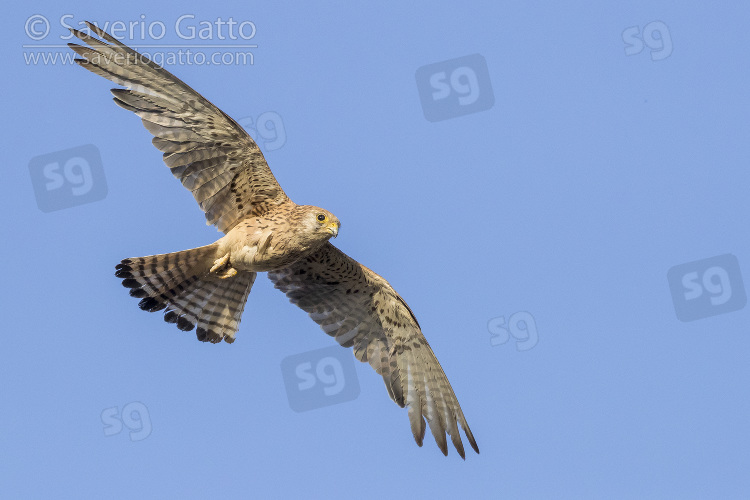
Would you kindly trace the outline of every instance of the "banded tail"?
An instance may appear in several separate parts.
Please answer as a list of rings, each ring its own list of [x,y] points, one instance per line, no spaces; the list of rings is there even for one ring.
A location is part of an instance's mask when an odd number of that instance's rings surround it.
[[[165,322],[174,323],[180,330],[189,331],[196,327],[197,338],[202,341],[216,343],[224,340],[228,343],[234,342],[246,301],[257,273],[241,271],[230,278],[224,279],[210,271],[217,256],[217,244],[173,253],[126,259],[116,266],[116,276],[123,279],[122,285],[130,289],[130,295],[141,299],[139,306],[142,310],[153,312],[164,310]]]

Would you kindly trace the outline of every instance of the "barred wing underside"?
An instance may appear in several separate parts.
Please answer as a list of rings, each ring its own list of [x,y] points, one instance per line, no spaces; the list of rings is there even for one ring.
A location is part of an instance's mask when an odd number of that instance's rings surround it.
[[[207,223],[216,225],[219,230],[226,233],[241,220],[250,215],[259,215],[288,200],[272,173],[256,143],[235,121],[171,73],[125,45],[91,23],[86,24],[101,40],[74,29],[73,34],[89,46],[69,44],[83,59],[75,59],[79,65],[126,88],[112,90],[115,102],[120,106],[137,114],[154,137],[152,142],[163,154],[163,159],[172,172],[193,195],[206,215]]]
[[[425,417],[441,451],[447,455],[446,432],[461,457],[465,456],[458,425],[462,427],[473,449],[478,453],[477,445],[450,384],[438,361],[423,335],[414,315],[403,300],[383,278],[346,255],[328,242],[311,257],[302,259],[288,268],[268,273],[270,280],[329,334],[345,347],[352,347],[356,358],[371,365],[383,378],[390,397],[401,407],[407,406],[412,431],[417,444],[421,447],[426,430]]]

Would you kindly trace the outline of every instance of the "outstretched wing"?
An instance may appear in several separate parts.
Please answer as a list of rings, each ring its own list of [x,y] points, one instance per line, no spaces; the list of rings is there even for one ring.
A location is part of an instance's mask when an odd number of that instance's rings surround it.
[[[438,361],[423,335],[416,319],[406,303],[383,278],[346,255],[327,242],[319,251],[287,268],[267,273],[275,286],[286,294],[292,302],[308,313],[313,320],[345,347],[353,347],[355,357],[362,362],[368,362],[383,378],[390,397],[401,407],[407,406],[412,432],[418,445],[422,446],[425,430],[425,417],[441,451],[447,455],[446,432],[461,457],[465,456],[458,425],[462,427],[473,449],[479,454],[477,445],[450,384]]]
[[[163,159],[172,172],[193,195],[206,215],[207,223],[226,233],[238,222],[249,215],[259,215],[288,200],[269,168],[258,146],[246,132],[231,118],[183,82],[157,64],[117,40],[91,23],[86,24],[101,40],[74,29],[73,34],[88,45],[67,44],[84,59],[74,60],[81,66],[122,86],[127,89],[111,89],[116,103],[140,116],[145,126],[154,136],[153,143],[163,154]]]

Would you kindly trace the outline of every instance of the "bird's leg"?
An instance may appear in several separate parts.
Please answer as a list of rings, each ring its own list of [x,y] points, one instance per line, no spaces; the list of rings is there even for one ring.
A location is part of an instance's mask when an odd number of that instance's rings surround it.
[[[230,253],[226,253],[224,256],[216,260],[208,273],[214,273],[221,279],[225,279],[233,277],[237,274],[237,270],[232,267],[229,263]]]

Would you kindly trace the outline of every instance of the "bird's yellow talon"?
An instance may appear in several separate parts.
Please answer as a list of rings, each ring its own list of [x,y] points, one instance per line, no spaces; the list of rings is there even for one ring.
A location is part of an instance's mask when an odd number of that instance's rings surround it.
[[[237,274],[237,270],[233,268],[229,268],[227,271],[222,274],[218,275],[219,278],[224,279],[230,278],[236,275]]]
[[[209,272],[214,273],[221,279],[225,279],[233,277],[237,274],[237,270],[229,266],[229,260],[230,254],[228,253],[222,257],[216,260],[213,265]]]
[[[224,266],[228,263],[230,254],[228,253],[222,257],[216,260],[209,272],[212,273],[216,272],[218,269]]]

